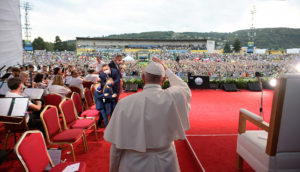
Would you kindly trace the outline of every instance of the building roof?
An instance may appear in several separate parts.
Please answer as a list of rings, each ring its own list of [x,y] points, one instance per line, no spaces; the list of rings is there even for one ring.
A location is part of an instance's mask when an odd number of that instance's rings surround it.
[[[141,41],[146,41],[163,42],[167,42],[171,41],[176,42],[186,42],[193,41],[193,42],[195,41],[200,42],[207,41],[207,39],[125,39],[109,38],[105,38],[91,37],[93,38],[89,37],[76,37],[76,39],[77,41],[82,40],[100,41],[138,41],[136,42]]]

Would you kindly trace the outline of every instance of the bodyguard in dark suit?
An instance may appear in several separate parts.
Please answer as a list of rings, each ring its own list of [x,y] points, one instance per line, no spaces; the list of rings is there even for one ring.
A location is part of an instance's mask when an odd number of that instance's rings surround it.
[[[122,78],[121,69],[120,71],[120,66],[119,66],[122,61],[122,56],[121,55],[117,55],[114,59],[115,60],[113,60],[109,63],[109,67],[112,68],[116,69],[120,77],[121,78]]]
[[[100,76],[101,81],[100,82],[102,87],[104,87],[106,83],[106,79],[110,77],[111,78],[113,79],[114,83],[112,88],[114,93],[118,94],[117,95],[116,99],[116,103],[118,100],[120,88],[120,75],[119,75],[117,70],[113,68],[110,68],[106,63],[104,66],[103,64],[102,70],[103,68],[103,72],[101,72],[99,78]]]

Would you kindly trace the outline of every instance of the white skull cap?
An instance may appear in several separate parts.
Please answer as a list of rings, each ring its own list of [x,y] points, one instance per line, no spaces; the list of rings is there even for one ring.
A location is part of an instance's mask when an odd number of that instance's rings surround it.
[[[146,66],[144,71],[151,74],[156,75],[165,76],[165,72],[164,68],[160,63],[154,62],[153,61],[151,62]]]

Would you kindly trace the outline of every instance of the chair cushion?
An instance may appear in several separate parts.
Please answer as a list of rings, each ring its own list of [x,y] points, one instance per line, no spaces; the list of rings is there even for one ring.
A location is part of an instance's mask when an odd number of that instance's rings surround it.
[[[271,171],[275,169],[278,171],[285,171],[289,170],[300,171],[300,152],[293,152],[277,153],[276,156],[270,156],[265,153],[266,151],[267,140],[268,134],[267,132],[260,130],[256,130],[252,131],[250,130],[238,135],[237,147],[237,152],[255,171]]]
[[[268,135],[266,131],[260,130],[255,130],[251,131],[252,130],[248,131],[244,132],[246,133],[240,134],[238,135],[237,148],[237,153],[244,158],[251,167],[256,171],[266,171],[268,166],[269,166],[269,156],[265,153],[266,149],[266,147],[267,139],[263,139],[258,137],[261,135]]]
[[[73,129],[87,129],[91,127],[95,122],[95,120],[91,119],[80,119],[73,121],[70,125],[70,127]]]
[[[56,165],[56,166],[49,170],[49,172],[59,172],[63,171],[68,165],[76,164],[73,162],[64,162],[66,163],[61,163]],[[84,162],[77,162],[75,163],[80,163],[79,169],[78,172],[82,172],[86,171],[86,163]]]
[[[66,130],[65,130],[59,133],[52,138],[53,141],[56,142],[74,142],[79,138],[81,137],[83,133],[83,129],[68,129]]]
[[[96,110],[96,105],[93,105],[88,108],[91,110]]]
[[[98,117],[99,115],[99,111],[97,110],[87,110],[81,113],[81,117]]]

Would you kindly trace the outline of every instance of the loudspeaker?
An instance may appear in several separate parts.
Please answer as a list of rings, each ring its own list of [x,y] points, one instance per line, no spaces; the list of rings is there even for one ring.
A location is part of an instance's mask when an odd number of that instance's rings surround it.
[[[125,92],[137,92],[138,88],[138,84],[130,83],[126,83],[125,86]]]
[[[210,83],[210,89],[219,89],[219,84],[215,83]]]
[[[257,83],[248,83],[247,85],[247,89],[251,91],[261,91],[261,88],[259,84]]]
[[[222,87],[224,91],[239,91],[239,88],[238,90],[235,84],[223,84]]]
[[[197,88],[204,89],[208,89],[210,88],[209,77],[210,76],[194,76],[189,74],[188,77],[188,84],[190,88]]]

